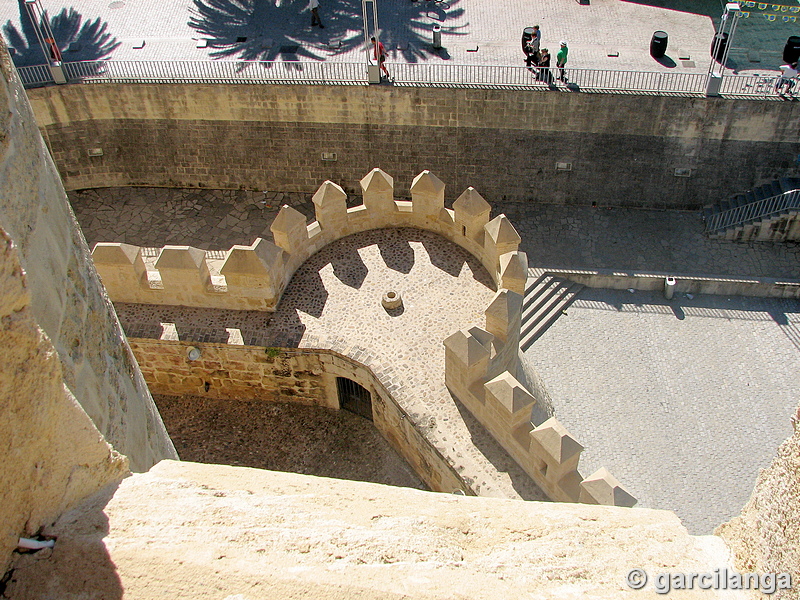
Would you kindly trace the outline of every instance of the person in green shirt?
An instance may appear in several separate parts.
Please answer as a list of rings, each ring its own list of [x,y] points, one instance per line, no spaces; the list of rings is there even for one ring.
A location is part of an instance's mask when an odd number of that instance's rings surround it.
[[[565,75],[565,65],[567,61],[568,53],[567,41],[560,41],[560,49],[556,57],[556,65],[559,69],[559,75],[558,79],[566,83],[567,79]]]

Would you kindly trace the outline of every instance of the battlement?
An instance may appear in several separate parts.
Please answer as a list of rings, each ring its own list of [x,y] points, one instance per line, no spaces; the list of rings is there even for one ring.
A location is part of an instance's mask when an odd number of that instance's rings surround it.
[[[514,376],[519,346],[521,295],[500,289],[486,312],[488,331],[476,327],[456,332],[445,340],[445,381],[448,388],[552,500],[632,507],[637,502],[606,469],[602,468],[585,479],[578,471],[578,463],[583,447],[554,416],[535,427],[530,421],[531,411],[537,399]]]
[[[520,237],[504,214],[489,220],[490,206],[474,188],[468,188],[455,202],[452,210],[444,207],[445,183],[427,170],[416,176],[411,187],[412,201],[393,200],[393,178],[377,167],[361,180],[363,204],[347,208],[347,196],[340,186],[330,181],[324,182],[313,196],[316,220],[309,224],[300,212],[284,204],[271,226],[273,241],[258,238],[251,246],[235,246],[224,253],[224,258],[214,258],[203,250],[186,246],[164,246],[156,257],[145,257],[141,248],[121,243],[97,243],[91,256],[113,301],[241,310],[274,311],[283,291],[298,267],[321,248],[345,236],[368,230],[395,227],[414,227],[434,232],[459,245],[478,258],[497,286],[523,294],[528,258],[518,250]]]
[[[485,327],[459,331],[445,339],[445,384],[552,500],[632,506],[636,502],[604,468],[585,480],[577,471],[582,447],[554,417],[531,430],[530,414],[536,399],[514,376],[518,373],[522,301],[527,275],[527,255],[519,250],[521,238],[505,214],[490,218],[491,205],[471,186],[460,195],[450,210],[444,207],[445,184],[427,169],[415,177],[410,187],[412,201],[394,200],[394,178],[376,167],[361,180],[363,204],[348,208],[345,190],[331,181],[324,182],[313,196],[316,220],[309,224],[300,212],[284,204],[270,227],[274,241],[259,238],[251,246],[234,246],[220,257],[189,246],[164,246],[155,257],[144,257],[141,248],[124,244],[96,244],[92,258],[113,301],[176,305],[195,307],[274,311],[293,274],[313,254],[334,241],[362,231],[394,227],[414,227],[434,232],[472,253],[488,271],[497,291],[485,310]]]

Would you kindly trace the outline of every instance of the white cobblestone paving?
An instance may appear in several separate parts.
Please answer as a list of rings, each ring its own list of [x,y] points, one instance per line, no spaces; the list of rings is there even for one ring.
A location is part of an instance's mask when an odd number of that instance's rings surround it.
[[[680,293],[670,302],[655,293],[584,289],[574,303],[527,352],[544,380],[555,407],[555,414],[585,447],[579,469],[585,476],[602,466],[607,467],[645,507],[675,510],[692,534],[708,534],[717,525],[738,514],[751,493],[758,471],[770,462],[779,444],[792,433],[790,421],[797,407],[796,379],[800,368],[800,346],[797,335],[800,318],[800,301],[696,295],[691,299]]]

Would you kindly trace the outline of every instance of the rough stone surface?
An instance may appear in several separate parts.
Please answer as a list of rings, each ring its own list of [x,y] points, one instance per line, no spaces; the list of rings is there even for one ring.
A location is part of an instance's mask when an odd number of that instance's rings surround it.
[[[322,180],[334,180],[349,193],[360,189],[360,179],[376,165],[394,176],[397,194],[407,196],[412,178],[425,168],[440,175],[456,196],[472,184],[489,201],[511,200],[516,202],[673,208],[695,207],[741,193],[772,178],[795,175],[800,111],[798,103],[602,94],[533,93],[529,91],[358,86],[105,84],[57,86],[28,90],[39,121],[68,190],[113,185],[222,188],[313,192]],[[674,177],[675,168],[692,169],[690,178]],[[87,156],[89,147],[103,147],[103,157]],[[573,171],[557,172],[557,162],[571,162]],[[337,162],[322,161],[321,153],[337,153]]]
[[[778,573],[792,573],[794,578],[794,589],[790,591],[779,591],[774,598],[797,598],[798,575],[800,571],[800,547],[797,542],[800,537],[800,408],[792,421],[794,428],[794,434],[780,446],[776,457],[771,464],[759,473],[753,494],[739,516],[717,528],[715,533],[723,538],[733,550],[736,567],[743,572]]]
[[[712,572],[727,565],[727,552],[719,537],[690,537],[673,514],[661,511],[566,504],[533,503],[487,498],[467,498],[378,485],[240,468],[163,461],[146,474],[136,474],[69,513],[46,532],[60,536],[50,559],[37,560],[35,555],[18,558],[9,597],[19,600],[74,597],[158,599],[170,597],[243,600],[296,598],[359,599],[431,598],[507,599],[588,597],[600,599],[659,598],[651,586],[641,591],[628,590],[624,576],[633,565],[652,573],[667,571]],[[681,598],[736,598],[741,596],[698,590],[682,593]]]
[[[111,306],[91,261],[88,248],[72,213],[62,184],[37,128],[34,116],[21,85],[9,63],[4,46],[0,42],[0,139],[4,140],[0,147],[0,224],[18,245],[21,265],[26,270],[34,319],[50,339],[58,354],[65,384],[101,432],[117,451],[128,456],[133,470],[146,470],[159,460],[176,456]]]
[[[0,487],[2,494],[0,505],[0,571],[4,572],[19,537],[32,535],[77,502],[128,472],[128,460],[112,449],[80,406],[64,382],[59,358],[48,337],[34,320],[29,287],[19,259],[19,253],[5,231],[0,228],[0,347],[3,351],[0,367],[0,431],[5,432],[0,447]]]

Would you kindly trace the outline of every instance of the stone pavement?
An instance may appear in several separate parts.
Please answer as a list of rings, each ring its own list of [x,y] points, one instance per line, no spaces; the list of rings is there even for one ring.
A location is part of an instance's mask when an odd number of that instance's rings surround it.
[[[759,470],[769,465],[780,443],[792,433],[790,420],[797,409],[796,378],[800,368],[800,301],[680,294],[668,302],[659,294],[637,291],[584,289],[576,301],[526,353],[544,381],[558,417],[585,448],[579,468],[585,475],[605,465],[639,501],[639,506],[674,510],[692,534],[708,534],[721,523],[740,513],[751,493]]]
[[[545,268],[608,268],[680,274],[800,279],[800,244],[740,243],[707,239],[702,233],[702,223],[697,212],[600,208],[495,202],[491,214],[506,213],[522,237],[521,249],[528,254],[530,266]],[[250,244],[259,236],[271,238],[269,225],[282,204],[288,204],[313,220],[314,212],[310,194],[224,190],[189,190],[153,188],[105,188],[68,193],[70,200],[90,247],[99,242],[124,242],[141,246],[158,247],[168,244],[186,244],[209,250],[225,250],[236,244]],[[448,202],[452,201],[462,190],[448,190]],[[349,197],[350,205],[361,204],[360,196]]]
[[[523,0],[449,0],[381,0],[378,5],[381,36],[389,51],[389,62],[408,62],[498,65],[522,65],[520,38],[523,27],[541,24],[544,45],[555,54],[561,38],[570,42],[569,66],[575,68],[706,73],[709,67],[711,42],[725,3],[720,0],[591,0],[584,5],[575,0],[542,0],[534,3]],[[358,0],[322,0],[320,13],[326,29],[311,28],[307,0],[214,2],[210,0],[114,0],[107,4],[88,0],[74,0],[53,31],[68,61],[100,59],[155,61],[197,60],[366,61],[361,4]],[[788,36],[800,33],[793,8],[797,8],[797,0],[786,0],[774,11],[772,3],[763,11],[756,5],[745,9],[750,17],[741,19],[732,47],[729,66],[734,69],[755,72],[775,71],[782,62],[781,53]],[[23,0],[0,2],[0,23],[10,23],[3,36],[16,51],[17,66],[44,63],[32,32],[23,30],[19,15]],[[655,30],[664,30],[670,35],[666,57],[658,62],[648,55],[651,37]],[[431,50],[432,26],[441,25],[444,50]],[[55,0],[40,0],[53,17],[65,6]]]

